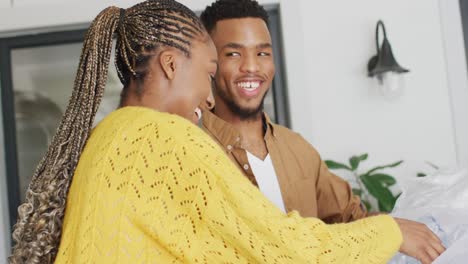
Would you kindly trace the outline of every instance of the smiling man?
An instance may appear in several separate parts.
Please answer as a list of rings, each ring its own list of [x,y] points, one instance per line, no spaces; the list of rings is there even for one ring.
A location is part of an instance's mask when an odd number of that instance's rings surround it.
[[[211,112],[205,111],[203,121],[203,128],[221,145],[225,148],[228,154],[250,180],[254,184],[278,207],[285,212],[296,210],[304,216],[317,217],[328,223],[347,222],[367,216],[361,204],[359,198],[353,195],[349,185],[343,180],[330,172],[315,149],[301,136],[285,127],[272,123],[263,110],[264,99],[271,85],[275,72],[271,37],[268,28],[268,15],[264,8],[255,1],[249,0],[220,0],[207,7],[200,17],[217,47],[219,61],[218,72],[214,81],[214,93],[216,106]]]
[[[361,205],[359,198],[353,195],[350,186],[343,180],[330,172],[316,150],[301,136],[285,127],[272,123],[263,110],[264,98],[270,87],[275,73],[271,38],[268,28],[268,14],[255,0],[217,0],[202,13],[201,18],[217,49],[218,55],[218,70],[214,80],[214,95],[216,106],[212,111],[205,111],[203,118],[203,129],[224,148],[231,159],[258,188],[279,208],[285,212],[296,210],[303,216],[319,218],[328,223],[348,222],[367,216],[366,212]],[[401,252],[421,260],[423,264],[430,263],[444,251],[441,241],[424,224],[396,218],[404,238],[404,244],[410,248],[401,247]]]

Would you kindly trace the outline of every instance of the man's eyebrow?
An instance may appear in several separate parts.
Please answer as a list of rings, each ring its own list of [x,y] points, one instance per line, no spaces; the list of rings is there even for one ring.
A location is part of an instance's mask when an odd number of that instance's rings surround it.
[[[240,49],[244,47],[244,46],[238,43],[234,43],[230,42],[232,43],[227,43],[227,44],[223,46],[223,48],[227,48]]]
[[[261,44],[260,44],[256,46],[258,50],[259,49],[268,48],[272,48],[272,44],[270,43],[263,43]]]

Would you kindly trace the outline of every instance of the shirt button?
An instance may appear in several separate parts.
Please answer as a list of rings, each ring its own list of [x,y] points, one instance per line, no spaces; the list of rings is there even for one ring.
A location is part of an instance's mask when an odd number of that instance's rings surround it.
[[[248,170],[249,169],[249,165],[248,164],[244,164],[243,168],[245,169],[243,170]]]
[[[230,152],[233,148],[232,145],[228,145],[227,148]]]

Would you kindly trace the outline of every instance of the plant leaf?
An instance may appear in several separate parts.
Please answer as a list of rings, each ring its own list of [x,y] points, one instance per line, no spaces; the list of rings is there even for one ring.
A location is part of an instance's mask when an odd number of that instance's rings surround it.
[[[396,201],[399,197],[400,197],[402,193],[401,192],[395,196],[395,203]]]
[[[396,162],[391,164],[380,166],[374,168],[365,173],[364,175],[369,175],[378,170],[384,169],[387,168],[391,168],[399,166],[402,162],[403,164],[403,160]]]
[[[325,162],[329,169],[343,169],[352,171],[352,169],[346,165],[341,163],[330,160],[326,160]]]
[[[387,174],[380,174],[381,173],[377,174],[371,175],[369,176],[372,177],[379,181],[380,181],[381,184],[386,187],[395,185],[396,183],[396,179],[393,177]]]
[[[365,206],[368,212],[370,212],[372,208],[372,207],[369,201],[365,200],[361,200],[362,202]]]
[[[349,161],[349,162],[351,166],[351,168],[353,171],[357,169],[359,165],[360,161],[359,161],[357,156],[354,156],[350,158]]]
[[[363,183],[368,190],[371,195],[377,199],[379,206],[379,210],[385,212],[390,212],[393,208],[395,202],[395,198],[392,193],[387,187],[382,185],[382,184],[377,178],[367,175],[363,175],[359,177]]]
[[[368,157],[368,155],[367,153],[359,156],[354,156],[349,159],[349,162],[353,171],[357,169],[361,161],[365,161]]]
[[[428,161],[426,161],[426,165],[427,164],[433,168],[437,170],[441,169],[438,167],[440,166],[435,165],[435,164]]]
[[[384,212],[391,212],[393,208],[393,204],[391,203],[383,202],[379,200],[378,203],[379,211]]]
[[[419,172],[418,174],[417,172],[417,177],[426,177],[427,175],[427,174]]]
[[[368,158],[368,154],[366,153],[364,154],[363,154],[360,156],[359,157],[360,160],[363,161],[367,160]]]
[[[359,189],[353,188],[352,191],[354,195],[361,197],[363,192],[361,189]]]

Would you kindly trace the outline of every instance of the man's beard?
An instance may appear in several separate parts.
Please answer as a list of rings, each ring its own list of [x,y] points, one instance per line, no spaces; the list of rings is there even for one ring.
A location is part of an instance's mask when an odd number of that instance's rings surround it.
[[[217,89],[216,92],[219,97],[225,102],[230,111],[236,115],[242,120],[254,120],[258,118],[261,114],[263,112],[264,106],[264,101],[266,96],[268,92],[265,93],[259,105],[255,108],[243,108],[240,106],[226,93],[221,89]]]

